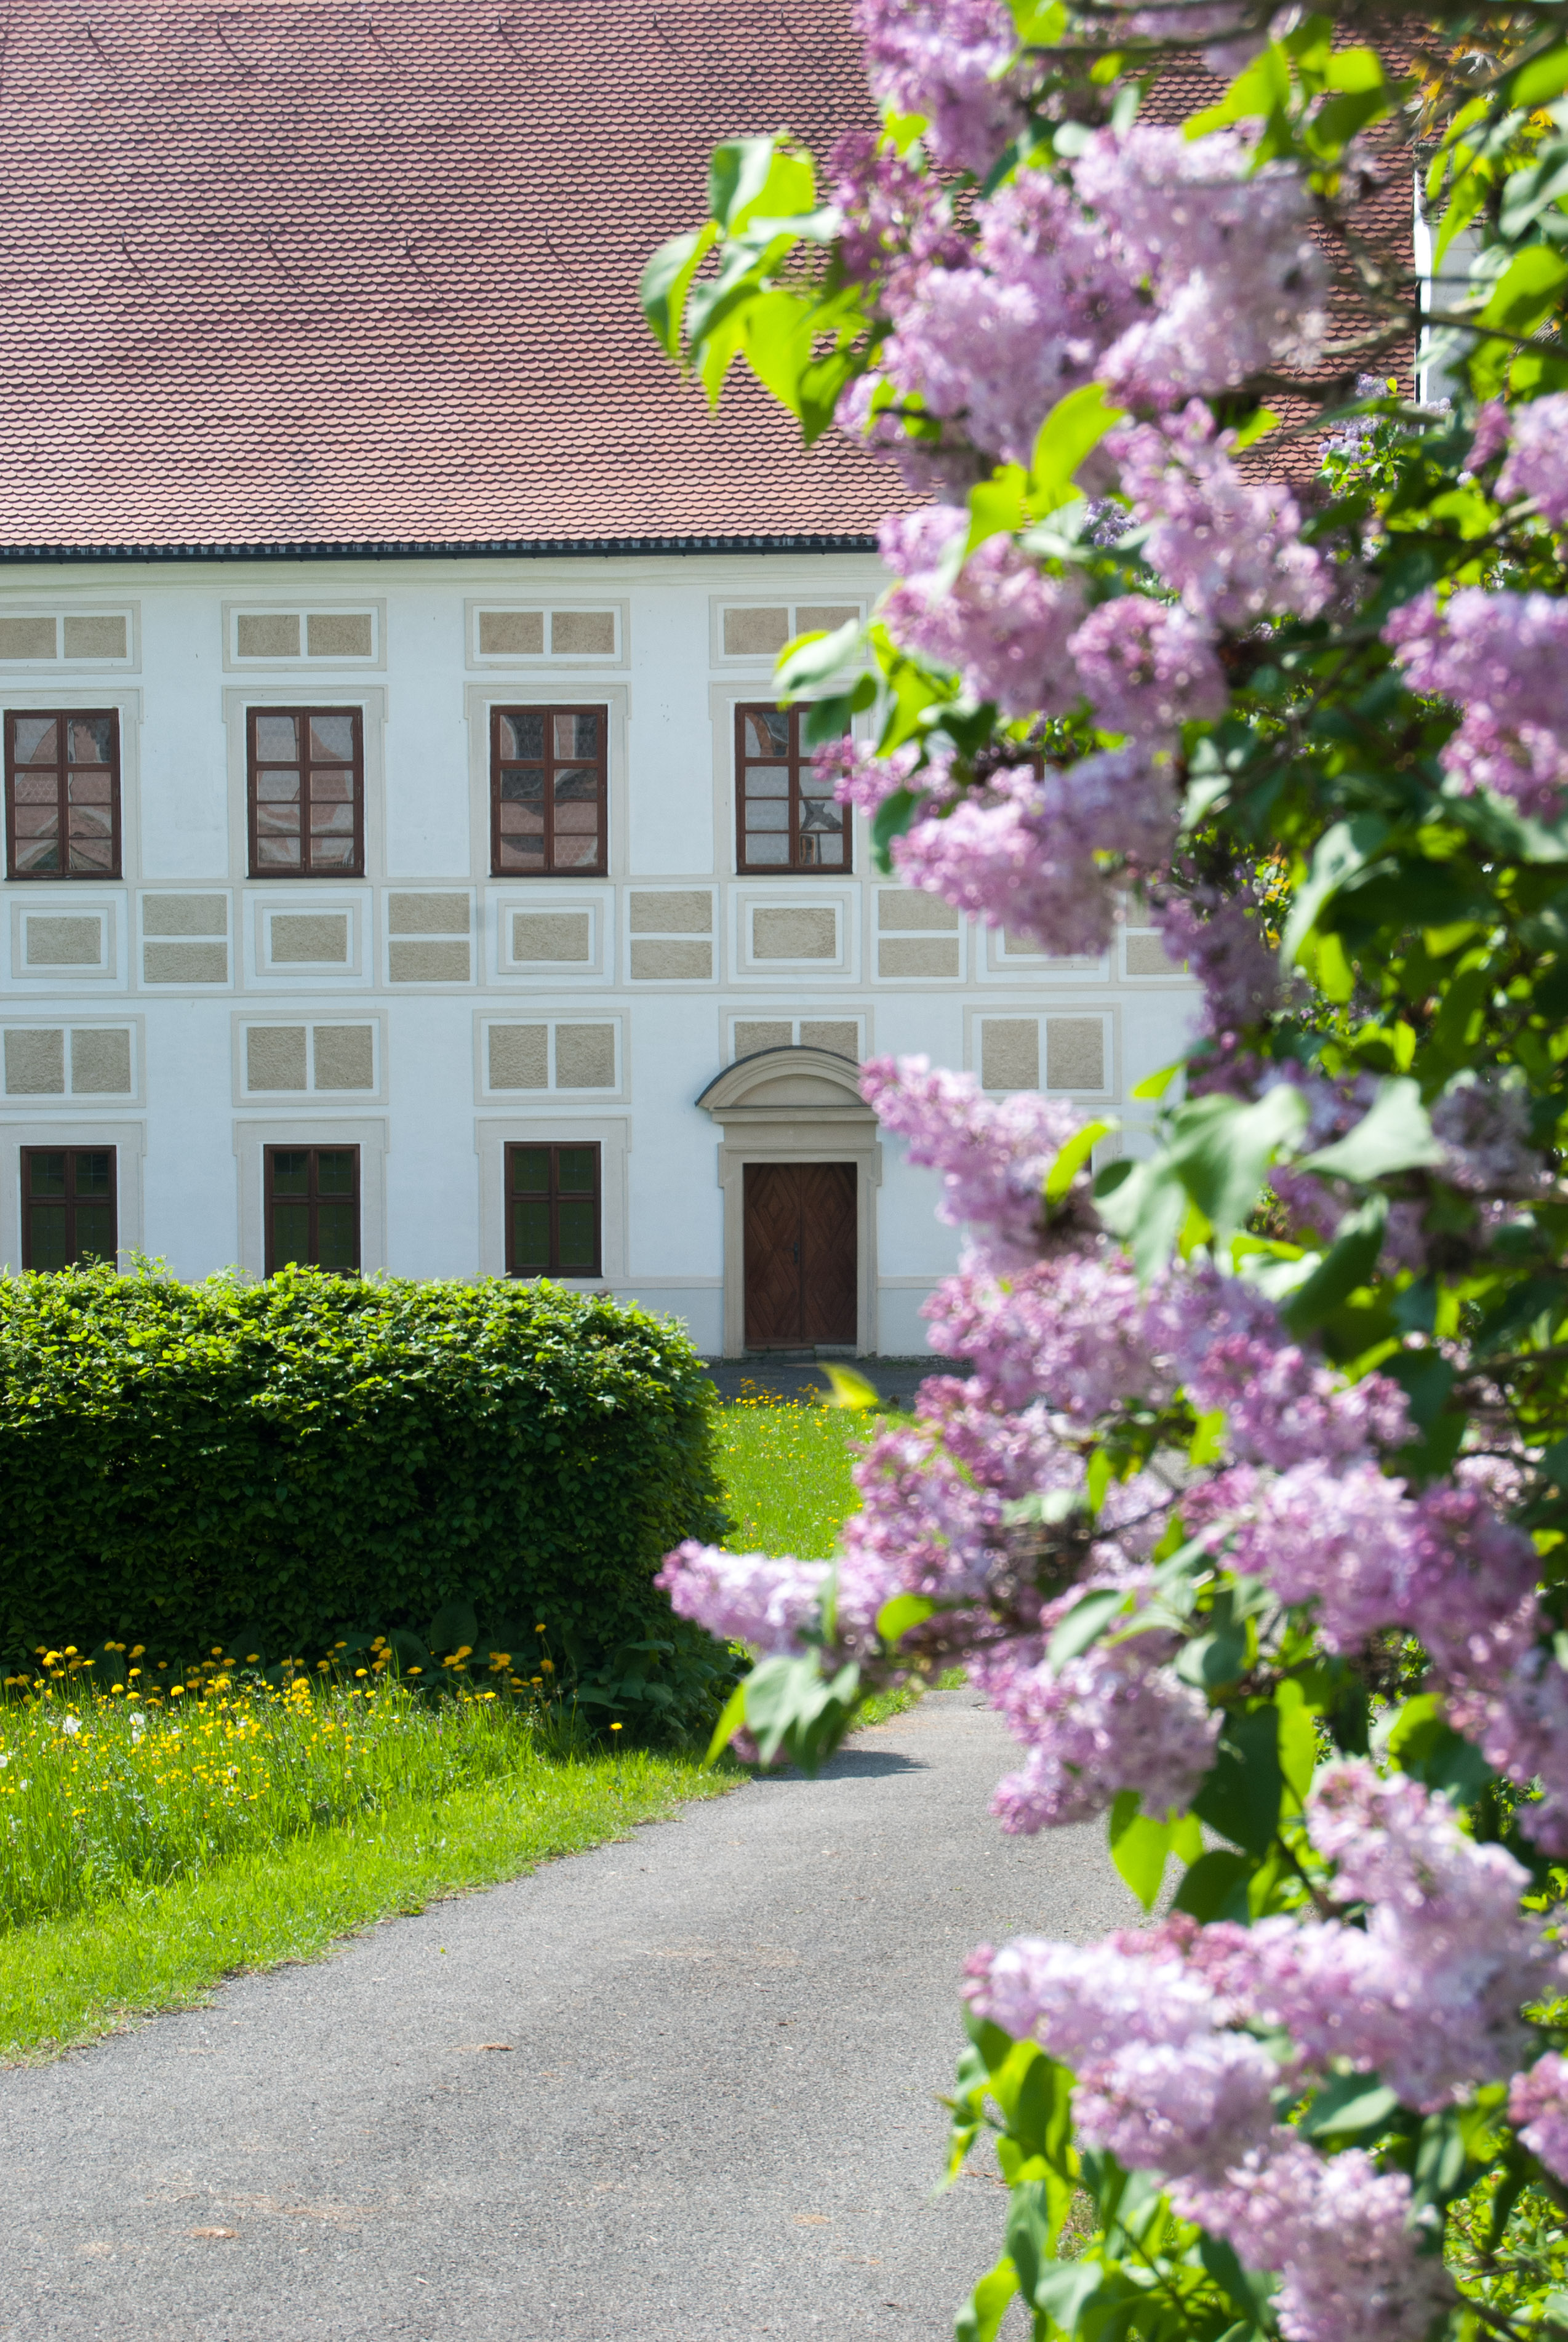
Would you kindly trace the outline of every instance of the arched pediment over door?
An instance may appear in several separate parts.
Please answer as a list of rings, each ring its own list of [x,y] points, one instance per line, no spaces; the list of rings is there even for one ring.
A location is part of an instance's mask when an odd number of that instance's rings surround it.
[[[697,1102],[720,1126],[719,1182],[724,1199],[724,1354],[744,1356],[747,1342],[747,1166],[845,1166],[853,1177],[853,1199],[843,1171],[812,1183],[816,1193],[807,1207],[825,1221],[834,1216],[837,1191],[853,1212],[854,1261],[850,1270],[840,1242],[822,1262],[824,1304],[845,1275],[853,1275],[854,1331],[834,1322],[833,1340],[803,1333],[798,1346],[845,1347],[868,1356],[875,1351],[876,1242],[875,1201],[882,1166],[878,1125],[859,1093],[859,1067],[853,1060],[811,1046],[784,1046],[764,1051],[733,1063],[704,1089]],[[750,1254],[754,1329],[759,1300],[759,1190],[764,1184],[776,1193],[793,1183],[778,1176],[765,1182],[753,1177]],[[812,1266],[809,1221],[804,1272],[810,1284]],[[834,1242],[824,1225],[824,1245]]]

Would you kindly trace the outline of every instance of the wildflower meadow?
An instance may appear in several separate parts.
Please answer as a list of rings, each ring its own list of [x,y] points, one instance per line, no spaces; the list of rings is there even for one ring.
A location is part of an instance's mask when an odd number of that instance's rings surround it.
[[[1568,1964],[1558,1911],[1568,1885],[1568,46],[1560,1],[1276,10],[1272,0],[860,0],[856,14],[879,120],[818,162],[787,136],[731,142],[713,156],[708,217],[653,256],[643,280],[649,325],[715,398],[739,356],[816,438],[835,428],[889,464],[888,590],[870,624],[799,640],[778,671],[844,800],[867,814],[884,870],[1054,956],[1107,952],[1133,900],[1202,989],[1195,1035],[1118,1125],[1055,1096],[994,1097],[919,1058],[872,1063],[863,1083],[888,1136],[939,1172],[965,1255],[928,1307],[934,1345],[956,1362],[854,1467],[862,1500],[832,1558],[680,1546],[663,1572],[676,1611],[762,1653],[724,1727],[818,1764],[873,1687],[961,1660],[1022,1744],[994,1812],[1015,1834],[1103,1819],[1114,1865],[1155,1919],[1084,1948],[1034,1936],[973,1950],[964,1994],[971,2046],[952,2091],[954,2170],[988,2136],[1010,2193],[1004,2231],[957,2322],[963,2342],[995,2337],[1017,2301],[1036,2338],[1430,2342],[1568,2334]]]

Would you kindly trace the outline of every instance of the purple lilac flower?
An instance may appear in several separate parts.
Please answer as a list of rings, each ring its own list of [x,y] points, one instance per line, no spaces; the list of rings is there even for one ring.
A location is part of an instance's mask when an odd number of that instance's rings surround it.
[[[1215,721],[1227,706],[1227,690],[1208,629],[1185,610],[1136,594],[1107,601],[1090,614],[1073,636],[1069,648],[1100,728],[1153,742],[1166,742],[1186,721]]]
[[[1518,2129],[1524,2144],[1559,2180],[1568,2182],[1568,2058],[1554,2051],[1540,2057],[1527,2071],[1513,2075],[1510,2085],[1509,2118]]]
[[[856,0],[855,24],[864,46],[871,87],[880,105],[893,113],[921,115],[930,122],[929,143],[938,163],[984,175],[1024,120],[1017,95],[996,77],[1017,49],[1016,31],[1004,0]]]
[[[938,505],[884,519],[878,533],[884,559],[901,579],[884,599],[883,619],[895,643],[955,668],[975,697],[994,700],[1005,716],[1067,713],[1078,698],[1077,681],[1067,645],[1083,615],[1082,589],[1075,579],[1047,578],[1005,535],[987,539],[950,583],[941,565],[969,527],[966,513]]]
[[[1512,798],[1526,812],[1549,818],[1561,809],[1568,772],[1568,602],[1542,592],[1516,593],[1463,586],[1442,607],[1431,590],[1394,611],[1383,629],[1413,692],[1450,700],[1462,709],[1462,723],[1439,753],[1444,768],[1465,794],[1483,786]]]
[[[995,1100],[984,1096],[974,1076],[932,1069],[927,1058],[873,1059],[862,1070],[861,1092],[885,1128],[906,1140],[912,1163],[941,1171],[944,1191],[937,1214],[949,1224],[984,1229],[998,1257],[1031,1264],[1039,1256],[1043,1230],[1044,1181],[1061,1150],[1083,1126],[1083,1116],[1066,1104],[1025,1092]]]
[[[1230,457],[1233,435],[1218,435],[1208,407],[1196,401],[1162,425],[1119,425],[1104,444],[1120,467],[1122,491],[1148,531],[1143,551],[1150,565],[1192,612],[1222,628],[1246,629],[1265,616],[1315,616],[1330,600],[1333,578],[1320,554],[1300,542],[1301,513],[1283,484],[1243,476]]]
[[[1501,500],[1529,496],[1553,530],[1562,531],[1568,523],[1568,394],[1560,392],[1543,396],[1501,418],[1504,430],[1512,420],[1509,455],[1497,477],[1496,493]],[[1477,418],[1476,440],[1471,456],[1472,468],[1479,468],[1494,450],[1493,436],[1496,427],[1488,407]]]
[[[688,1539],[666,1556],[654,1583],[667,1594],[677,1615],[694,1620],[721,1641],[744,1643],[764,1655],[796,1650],[803,1629],[815,1623],[831,1566],[824,1563],[804,1562],[757,1553],[734,1555]]]

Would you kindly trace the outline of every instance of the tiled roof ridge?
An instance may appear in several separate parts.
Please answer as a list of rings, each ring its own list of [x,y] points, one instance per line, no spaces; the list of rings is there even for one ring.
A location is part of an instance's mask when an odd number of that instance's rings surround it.
[[[0,563],[43,564],[56,561],[213,561],[235,559],[289,560],[613,556],[784,552],[875,552],[877,536],[866,532],[756,532],[747,535],[725,534],[645,536],[555,538],[288,540],[117,543],[0,543]]]

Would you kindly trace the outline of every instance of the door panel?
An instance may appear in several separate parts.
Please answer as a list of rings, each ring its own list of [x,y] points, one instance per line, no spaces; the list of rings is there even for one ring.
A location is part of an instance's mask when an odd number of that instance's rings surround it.
[[[816,1344],[853,1344],[856,1337],[856,1170],[851,1164],[760,1164],[744,1167],[744,1227],[745,1338],[748,1346],[802,1346]]]

